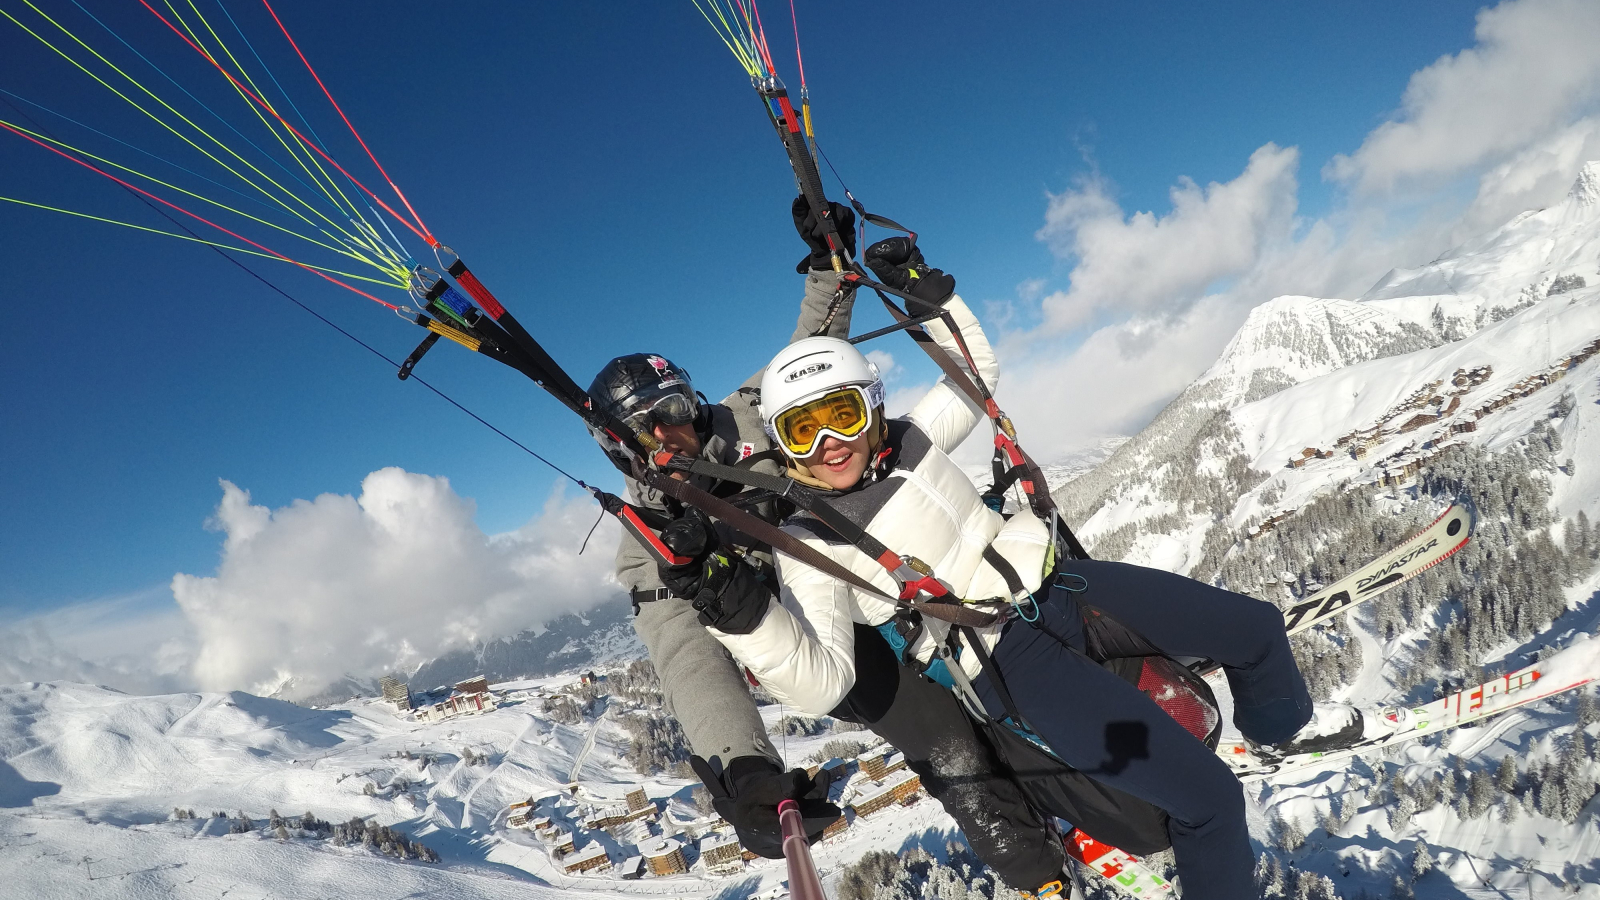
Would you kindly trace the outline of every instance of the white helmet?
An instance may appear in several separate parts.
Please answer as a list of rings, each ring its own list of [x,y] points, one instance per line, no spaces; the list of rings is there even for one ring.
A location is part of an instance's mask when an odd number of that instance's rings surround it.
[[[831,434],[845,441],[858,436],[871,424],[872,412],[884,404],[884,387],[877,368],[851,342],[835,337],[809,337],[788,345],[773,359],[762,376],[759,409],[766,432],[776,445],[792,458],[802,459],[809,455],[822,435]],[[783,414],[842,390],[853,388],[858,395],[864,419],[854,424],[847,422],[813,421],[806,440],[792,440],[792,435],[782,434],[779,419]]]

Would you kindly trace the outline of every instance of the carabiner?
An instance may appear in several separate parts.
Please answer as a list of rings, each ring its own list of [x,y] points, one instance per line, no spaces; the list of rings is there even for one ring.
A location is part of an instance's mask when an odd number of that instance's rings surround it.
[[[1022,603],[1014,597],[1011,598],[1011,603],[1020,618],[1024,621],[1031,624],[1037,622],[1040,616],[1040,612],[1038,604],[1033,594],[1028,592],[1027,597],[1027,603],[1032,609],[1032,614],[1031,618],[1024,610]]]

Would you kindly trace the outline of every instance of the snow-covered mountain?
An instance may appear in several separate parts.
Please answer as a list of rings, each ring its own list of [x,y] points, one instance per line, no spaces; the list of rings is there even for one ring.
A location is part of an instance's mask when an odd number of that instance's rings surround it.
[[[420,688],[449,685],[480,674],[497,681],[521,678],[537,678],[619,660],[645,657],[645,651],[631,625],[631,608],[626,598],[620,595],[581,615],[562,616],[536,631],[525,631],[504,639],[482,642],[430,660],[409,675],[409,680]]]
[[[1391,271],[1357,300],[1282,296],[1255,309],[1213,366],[1098,468],[1058,487],[1055,494],[1093,555],[1167,568],[1274,601],[1303,596],[1403,537],[1459,496],[1479,510],[1477,535],[1457,557],[1323,632],[1297,639],[1296,654],[1318,695],[1372,705],[1422,703],[1487,671],[1507,671],[1600,625],[1600,538],[1590,523],[1600,515],[1600,163],[1589,163],[1560,205],[1533,211],[1418,268]],[[1502,896],[1565,889],[1600,898],[1600,848],[1595,791],[1600,779],[1592,707],[1567,697],[1437,740],[1252,789],[1255,835],[1262,843],[1265,896]]]
[[[1439,396],[1452,392],[1456,368],[1492,365],[1492,376],[1458,395],[1463,405],[1448,418],[1462,422],[1478,404],[1524,379],[1544,373],[1600,337],[1596,298],[1600,282],[1600,168],[1589,162],[1561,205],[1520,215],[1513,222],[1418,269],[1391,272],[1360,300],[1281,296],[1255,309],[1216,362],[1137,435],[1097,468],[1057,490],[1056,497],[1087,542],[1111,542],[1111,557],[1124,557],[1131,534],[1160,532],[1181,541],[1180,532],[1204,531],[1219,515],[1268,515],[1295,502],[1262,503],[1245,495],[1307,494],[1326,481],[1377,479],[1393,451],[1430,440],[1437,429],[1419,429],[1406,438],[1369,449],[1360,465],[1338,465],[1338,478],[1327,479],[1328,465],[1285,472],[1289,454],[1314,446],[1331,452],[1338,437],[1380,424],[1380,417],[1432,381],[1440,381]],[[1532,417],[1490,416],[1477,432],[1456,434],[1451,441],[1485,446],[1528,432]],[[1593,380],[1592,370],[1578,366],[1563,387],[1547,387],[1537,398],[1553,403],[1565,393],[1577,398]],[[1579,416],[1563,425],[1563,435],[1585,443],[1565,451],[1576,458],[1600,452]],[[1144,552],[1135,558],[1185,572],[1197,559]],[[1600,481],[1558,484],[1558,492],[1600,498]],[[1175,527],[1195,514],[1192,527]]]

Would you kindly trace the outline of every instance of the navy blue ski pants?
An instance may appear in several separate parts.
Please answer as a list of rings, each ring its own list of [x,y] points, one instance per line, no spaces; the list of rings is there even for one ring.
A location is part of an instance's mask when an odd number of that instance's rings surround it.
[[[1233,900],[1255,896],[1254,857],[1246,828],[1244,799],[1239,782],[1219,757],[1134,686],[1082,654],[1086,645],[1079,603],[1096,606],[1170,655],[1208,657],[1224,665],[1235,700],[1235,725],[1252,740],[1269,744],[1289,738],[1310,719],[1312,701],[1292,656],[1280,611],[1270,604],[1162,571],[1115,562],[1074,560],[1063,563],[1061,576],[1039,604],[1039,623],[1071,646],[1022,620],[1011,621],[991,656],[1019,712],[1059,757],[1095,779],[1159,806],[1169,814],[1169,831],[1186,900]],[[987,708],[996,715],[1005,707],[988,676],[973,682]]]

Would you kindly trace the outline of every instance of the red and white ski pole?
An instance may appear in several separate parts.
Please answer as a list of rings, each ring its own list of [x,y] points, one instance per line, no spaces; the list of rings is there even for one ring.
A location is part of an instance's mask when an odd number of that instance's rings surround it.
[[[783,838],[782,849],[787,862],[789,889],[792,900],[826,900],[818,873],[809,850],[801,815],[794,799],[784,799],[778,806],[780,826]]]

